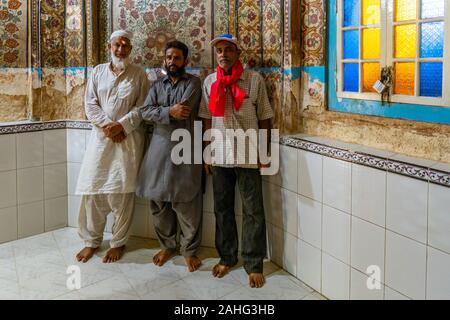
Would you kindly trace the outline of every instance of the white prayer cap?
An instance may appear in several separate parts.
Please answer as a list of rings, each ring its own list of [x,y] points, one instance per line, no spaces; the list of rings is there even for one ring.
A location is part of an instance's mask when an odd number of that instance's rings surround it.
[[[131,41],[133,37],[133,33],[129,31],[125,30],[117,30],[113,32],[110,37],[110,42],[115,38],[120,37],[124,37],[130,40]]]

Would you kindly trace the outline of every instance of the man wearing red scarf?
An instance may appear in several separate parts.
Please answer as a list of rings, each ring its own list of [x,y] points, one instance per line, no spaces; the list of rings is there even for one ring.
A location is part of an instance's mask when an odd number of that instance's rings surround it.
[[[228,34],[224,34],[214,39],[211,44],[214,48],[218,65],[216,72],[206,78],[203,85],[203,95],[199,115],[202,119],[204,130],[213,129],[222,133],[222,145],[220,150],[214,149],[215,161],[210,165],[205,165],[206,172],[212,175],[216,223],[215,244],[221,259],[213,269],[213,275],[220,278],[227,274],[230,268],[237,264],[238,258],[238,235],[235,216],[235,188],[237,183],[243,203],[241,253],[244,263],[244,268],[249,276],[249,286],[256,288],[263,287],[265,280],[263,274],[263,261],[266,255],[266,228],[262,194],[262,181],[260,172],[261,164],[257,161],[251,162],[250,149],[257,150],[257,142],[245,142],[246,151],[243,155],[237,152],[236,139],[232,144],[226,132],[257,132],[261,129],[270,130],[270,120],[274,115],[268,99],[264,80],[259,73],[249,70],[245,70],[239,58],[241,52],[236,38]]]

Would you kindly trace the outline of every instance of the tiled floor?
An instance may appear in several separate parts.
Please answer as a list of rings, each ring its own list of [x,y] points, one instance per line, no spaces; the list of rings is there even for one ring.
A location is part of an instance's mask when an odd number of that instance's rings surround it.
[[[0,299],[221,299],[287,299],[291,300],[306,299],[325,299],[307,286],[269,261],[265,262],[264,268],[267,279],[266,285],[260,289],[250,289],[247,284],[247,276],[241,265],[224,278],[218,279],[211,277],[211,268],[218,260],[215,250],[210,248],[202,248],[199,255],[203,262],[201,269],[193,273],[187,272],[182,256],[177,256],[162,267],[156,267],[151,261],[151,257],[159,250],[157,241],[137,238],[130,239],[124,257],[118,262],[111,264],[103,264],[101,260],[108,247],[107,240],[88,263],[84,264],[76,262],[75,255],[83,246],[74,228],[66,228],[32,237],[11,242],[0,245]],[[72,291],[68,289],[66,283],[71,274],[65,272],[70,265],[80,266],[81,275],[81,289]],[[109,238],[110,234],[105,234],[105,241]]]

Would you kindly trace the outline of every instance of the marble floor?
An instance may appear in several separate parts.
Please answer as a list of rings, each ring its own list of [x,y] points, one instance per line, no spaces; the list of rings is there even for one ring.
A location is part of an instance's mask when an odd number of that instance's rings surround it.
[[[159,250],[157,241],[132,237],[127,246],[127,251],[121,260],[112,264],[104,264],[101,260],[108,247],[109,234],[105,234],[105,240],[101,248],[88,263],[83,264],[76,261],[75,255],[83,246],[74,228],[65,228],[35,236],[0,244],[0,299],[146,299],[167,299],[171,300],[184,299],[194,300],[198,299],[219,300],[234,299],[268,300],[283,299],[289,300],[310,299],[326,299],[312,289],[269,261],[265,262],[266,285],[260,289],[248,288],[246,273],[241,265],[237,265],[228,275],[221,279],[217,279],[211,276],[211,268],[218,260],[216,251],[211,248],[201,248],[199,255],[203,262],[202,267],[197,272],[189,273],[181,256],[173,257],[164,267],[158,267],[151,263],[151,257]],[[66,284],[71,274],[66,271],[72,264],[79,267],[81,278],[81,288],[77,290],[69,290]]]

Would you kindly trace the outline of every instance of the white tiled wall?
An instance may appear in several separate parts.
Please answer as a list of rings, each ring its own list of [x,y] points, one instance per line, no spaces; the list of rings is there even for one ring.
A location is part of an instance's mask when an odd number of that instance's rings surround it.
[[[288,147],[282,145],[280,171],[276,176],[263,177],[263,190],[266,215],[269,257],[287,271],[331,299],[450,299],[450,189],[410,178]],[[75,187],[90,132],[85,130],[66,129],[20,134],[0,135],[0,233],[0,243],[67,226],[77,227],[81,197],[75,194]],[[215,219],[211,176],[207,177],[206,192],[203,198],[203,245],[214,247]],[[144,199],[137,199],[132,231],[133,236],[156,238],[148,202]],[[236,212],[239,236],[242,228],[242,201],[236,191]],[[113,218],[108,216],[107,230],[112,230]],[[379,285],[379,289],[369,290],[367,282]]]
[[[67,190],[66,129],[2,135],[0,137],[0,243],[25,237],[67,226]]]
[[[333,299],[450,299],[450,210],[450,189],[385,171],[346,162],[289,147],[283,146],[281,152],[286,158],[281,164],[281,173],[276,178],[264,178],[264,199],[268,224],[269,245],[272,249],[272,258],[274,262],[286,268],[286,261],[293,261],[290,257],[292,246],[286,239],[293,236],[297,237],[296,266],[289,265],[297,277],[327,297]],[[286,209],[295,210],[289,195],[293,193],[292,182],[295,169],[282,167],[294,166],[297,161],[297,235],[284,223],[289,215]],[[372,289],[368,288],[367,283],[371,284]]]

